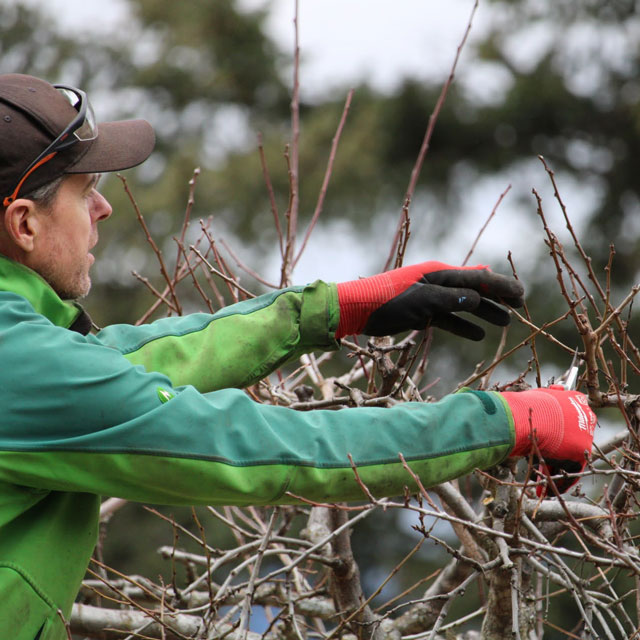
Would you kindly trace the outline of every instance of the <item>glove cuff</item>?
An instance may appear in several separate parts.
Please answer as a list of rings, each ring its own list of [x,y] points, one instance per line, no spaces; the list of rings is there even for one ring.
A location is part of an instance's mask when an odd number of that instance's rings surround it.
[[[397,294],[395,285],[387,272],[374,276],[337,284],[338,298],[340,313],[339,325],[335,335],[338,339],[348,335],[361,334],[371,313]]]

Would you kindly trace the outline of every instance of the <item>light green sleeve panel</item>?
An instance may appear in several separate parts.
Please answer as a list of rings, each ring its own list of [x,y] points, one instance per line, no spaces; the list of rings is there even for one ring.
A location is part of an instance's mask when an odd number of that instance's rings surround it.
[[[168,377],[174,386],[191,385],[202,392],[232,387],[241,388],[255,383],[291,359],[314,350],[332,350],[338,347],[334,334],[340,318],[336,286],[318,281],[308,286],[281,290],[229,306],[212,315],[200,313],[182,317],[164,319],[138,327],[127,325],[114,325],[103,330],[97,336],[103,344],[117,348],[132,364],[144,366],[146,370],[162,373]]]

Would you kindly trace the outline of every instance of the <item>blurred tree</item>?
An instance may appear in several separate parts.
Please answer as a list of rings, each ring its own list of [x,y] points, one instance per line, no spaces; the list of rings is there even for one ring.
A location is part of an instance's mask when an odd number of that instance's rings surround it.
[[[90,95],[100,118],[145,117],[154,123],[158,138],[157,152],[139,169],[127,173],[127,179],[154,236],[169,259],[177,250],[170,237],[178,233],[194,168],[201,167],[192,219],[214,215],[223,227],[257,248],[257,255],[267,255],[278,240],[270,222],[269,203],[257,150],[257,131],[262,132],[265,152],[281,215],[287,207],[289,179],[283,150],[289,141],[291,56],[265,35],[266,10],[242,11],[234,0],[207,2],[163,0],[128,0],[130,18],[110,32],[95,30],[70,37],[45,10],[16,0],[0,4],[0,72],[23,72],[82,86]],[[446,215],[430,215],[428,222],[432,245],[423,251],[428,255],[455,222],[463,191],[470,189],[474,179],[494,175],[507,176],[504,183],[516,180],[524,163],[544,154],[552,167],[579,184],[596,186],[584,246],[600,265],[607,263],[610,242],[617,244],[613,280],[625,288],[638,279],[638,252],[640,240],[640,190],[634,162],[640,151],[640,85],[638,78],[640,27],[636,2],[597,0],[577,4],[566,0],[495,0],[490,4],[491,28],[485,39],[466,53],[465,63],[440,115],[413,205],[428,200]],[[325,220],[342,219],[356,226],[359,242],[364,242],[372,218],[399,214],[409,176],[441,86],[407,78],[389,95],[363,85],[357,88],[336,160],[323,215]],[[133,269],[153,278],[157,270],[121,185],[116,177],[107,177],[103,187],[117,214],[117,224],[104,225],[94,293],[86,303],[98,323],[135,320],[151,299],[129,273]],[[315,207],[330,148],[347,91],[301,106],[302,130],[300,145],[301,220],[308,221]],[[449,390],[451,380],[460,379],[461,360],[479,361],[478,351],[455,348],[440,336],[431,358],[447,368],[449,378],[440,389]],[[532,314],[551,315],[546,271],[537,268],[521,275],[529,286]],[[529,183],[516,205],[536,216]],[[488,93],[484,84],[492,73],[503,79],[499,89]],[[558,355],[541,347],[542,361]]]
[[[593,207],[586,245],[594,258],[607,261],[609,242],[616,241],[618,277],[632,279],[637,273],[638,234],[639,188],[634,165],[640,146],[640,85],[638,81],[638,67],[640,63],[638,3],[633,1],[572,3],[568,2],[527,2],[495,1],[493,7],[492,30],[477,52],[479,58],[497,65],[512,78],[502,100],[478,109],[478,120],[488,132],[493,132],[497,145],[478,145],[475,161],[482,165],[504,166],[526,156],[543,154],[555,169],[571,173],[583,184],[598,183],[599,196]]]
[[[157,128],[158,148],[151,162],[128,178],[141,207],[160,232],[174,232],[187,200],[188,181],[195,166],[202,166],[193,218],[217,214],[231,231],[265,247],[273,246],[274,236],[263,232],[262,216],[269,215],[269,202],[258,159],[256,133],[262,131],[266,156],[281,211],[285,210],[288,197],[287,167],[283,155],[288,135],[290,58],[265,33],[266,10],[241,11],[234,0],[212,3],[129,0],[130,18],[111,33],[93,32],[68,38],[47,15],[17,2],[2,5],[0,70],[23,71],[80,84],[90,91],[101,117],[148,117]],[[466,176],[518,175],[522,162],[542,153],[556,170],[571,175],[578,183],[596,185],[598,196],[592,204],[588,249],[597,260],[607,261],[609,242],[617,242],[618,277],[634,278],[639,198],[634,162],[639,150],[638,20],[635,3],[598,0],[586,3],[495,0],[486,10],[491,11],[491,30],[471,52],[440,116],[416,197],[436,197],[447,216],[432,216],[429,222],[435,237],[442,233],[460,206],[460,171]],[[364,86],[358,87],[337,157],[324,214],[359,224],[378,215],[400,210],[409,174],[440,87],[406,78],[390,96]],[[312,214],[345,96],[330,95],[321,103],[302,105],[301,171],[301,218]],[[105,229],[105,239],[123,247],[135,242],[134,219],[129,214]],[[503,79],[502,89],[482,98],[477,89],[489,68]],[[117,210],[132,209],[118,182],[110,177],[105,187]],[[113,285],[111,270],[105,269],[105,278]]]

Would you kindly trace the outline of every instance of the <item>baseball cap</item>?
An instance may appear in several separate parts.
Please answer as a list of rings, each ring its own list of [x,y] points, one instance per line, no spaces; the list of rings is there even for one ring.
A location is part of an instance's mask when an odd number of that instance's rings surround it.
[[[0,203],[19,188],[19,195],[26,195],[65,174],[74,173],[99,173],[123,170],[138,165],[150,155],[156,142],[153,128],[145,120],[128,120],[94,124],[91,120],[92,112],[83,92],[71,87],[59,88],[41,79],[24,74],[1,74],[0,79]],[[79,122],[80,128],[91,128],[91,135],[72,137],[73,129],[67,136],[66,131],[86,110],[87,123]],[[30,165],[57,139],[66,140],[44,157],[34,168]],[[73,105],[69,97],[74,93],[79,102]]]

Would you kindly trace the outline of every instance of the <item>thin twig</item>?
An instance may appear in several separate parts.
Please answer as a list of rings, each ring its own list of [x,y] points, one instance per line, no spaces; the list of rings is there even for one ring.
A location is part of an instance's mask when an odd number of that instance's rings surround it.
[[[306,232],[299,251],[293,262],[292,268],[294,268],[300,259],[307,244],[309,238],[315,226],[322,211],[328,186],[332,173],[338,146],[350,107],[354,91],[351,89],[348,93],[339,124],[333,139],[330,153],[321,188],[319,194],[315,210]]]
[[[182,313],[182,308],[175,291],[175,277],[173,280],[169,275],[161,252],[151,235],[137,203],[130,190],[127,182],[125,178],[118,174],[118,176],[122,182],[126,193],[130,200],[134,208],[138,220],[144,231],[148,242],[156,256],[159,263],[161,272],[166,282],[170,292],[173,303],[172,306],[180,316]]]
[[[475,0],[463,37],[458,47],[447,79],[443,86],[433,111],[430,116],[427,128],[416,161],[412,170],[410,180],[402,203],[411,203],[424,162],[429,149],[430,143],[437,120],[445,102],[449,90],[453,82],[458,62],[469,35],[474,17],[479,4],[479,0]],[[401,214],[389,254],[384,267],[385,272],[390,267],[397,248],[405,215]]]
[[[474,251],[476,246],[484,232],[495,215],[496,212],[501,203],[511,188],[511,184],[509,184],[506,189],[502,192],[492,210],[489,216],[481,228],[476,237],[464,260],[463,259],[462,266],[466,265]]]
[[[264,179],[266,185],[275,226],[278,237],[281,258],[284,258],[284,241],[283,234],[280,222],[279,214],[274,191],[267,165],[263,146],[262,135],[258,133],[258,145],[259,153]]]

